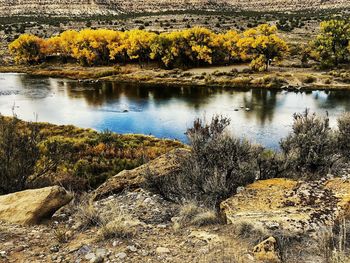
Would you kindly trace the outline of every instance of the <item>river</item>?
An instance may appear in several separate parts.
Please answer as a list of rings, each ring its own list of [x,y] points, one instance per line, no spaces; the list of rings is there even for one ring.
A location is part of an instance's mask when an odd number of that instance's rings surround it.
[[[278,148],[278,144],[281,138],[287,135],[291,128],[293,113],[303,111],[307,108],[314,112],[321,114],[328,112],[332,125],[336,125],[336,117],[345,111],[350,111],[350,91],[322,91],[294,92],[260,89],[249,89],[243,90],[218,88],[188,87],[179,88],[169,87],[147,87],[136,85],[108,82],[88,83],[71,80],[30,76],[25,74],[7,73],[0,73],[0,113],[4,115],[12,115],[13,111],[20,119],[29,120],[35,120],[57,124],[71,124],[81,127],[103,130],[107,129],[120,133],[131,133],[148,134],[163,138],[173,138],[186,142],[185,130],[191,126],[196,117],[209,119],[215,114],[221,114],[231,119],[229,130],[237,136],[243,137],[272,148]]]

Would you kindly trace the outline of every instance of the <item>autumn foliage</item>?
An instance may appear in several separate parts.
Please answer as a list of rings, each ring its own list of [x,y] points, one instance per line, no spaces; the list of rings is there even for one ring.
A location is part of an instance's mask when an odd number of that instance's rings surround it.
[[[197,27],[174,32],[156,33],[143,30],[132,30],[123,32],[105,29],[86,29],[79,31],[69,30],[48,39],[42,39],[33,35],[24,34],[10,44],[9,48],[18,63],[36,63],[44,60],[50,56],[54,56],[66,59],[73,59],[83,65],[96,65],[118,63],[124,63],[136,61],[142,63],[155,61],[167,68],[213,64],[220,64],[244,61],[250,61],[253,69],[260,71],[266,70],[271,62],[281,59],[288,51],[288,46],[277,34],[277,27],[264,24],[241,33],[232,30],[225,33],[216,33],[206,28]]]

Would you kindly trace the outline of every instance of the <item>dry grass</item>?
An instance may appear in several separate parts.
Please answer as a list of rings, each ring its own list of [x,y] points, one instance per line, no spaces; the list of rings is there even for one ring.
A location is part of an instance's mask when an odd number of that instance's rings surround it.
[[[216,224],[220,222],[216,211],[207,208],[201,207],[196,204],[193,202],[191,203],[187,203],[182,206],[180,210],[178,218],[174,223],[174,229],[177,230],[183,227],[188,226],[203,226],[207,225]]]
[[[91,201],[85,200],[84,200],[77,209],[76,216],[78,222],[81,227],[81,229],[86,229],[93,226],[100,226],[102,223],[102,219],[98,211],[95,207]]]
[[[131,238],[135,236],[137,232],[137,228],[140,224],[140,221],[133,218],[132,215],[121,209],[116,207],[111,204],[109,204],[108,208],[109,212],[107,216],[106,214],[102,220],[102,225],[98,232],[98,235],[101,240],[104,240],[114,238]]]
[[[251,263],[256,262],[249,254],[249,247],[239,241],[235,240],[223,240],[222,242],[209,246],[209,251],[201,258],[199,262],[208,263]]]
[[[103,240],[115,238],[130,238],[135,236],[137,231],[136,230],[136,226],[137,226],[141,223],[138,221],[133,219],[132,216],[120,210],[119,210],[113,218],[112,220],[105,219],[105,221],[102,225],[98,232],[99,238]]]
[[[55,240],[59,243],[67,243],[68,241],[66,234],[66,230],[63,228],[56,228],[58,229],[54,229],[53,232]]]

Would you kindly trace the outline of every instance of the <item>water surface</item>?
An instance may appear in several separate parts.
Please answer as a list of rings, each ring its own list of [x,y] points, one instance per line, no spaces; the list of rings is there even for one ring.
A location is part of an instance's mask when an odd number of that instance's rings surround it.
[[[277,148],[279,140],[290,131],[293,113],[302,111],[308,108],[312,111],[322,114],[328,112],[333,126],[336,122],[336,117],[345,111],[350,111],[350,91],[331,91],[293,92],[259,89],[250,89],[244,90],[196,87],[173,88],[159,87],[147,87],[109,82],[87,83],[62,79],[35,77],[23,74],[0,73],[0,113],[4,115],[11,115],[13,110],[22,120],[35,120],[36,114],[39,121],[49,122],[57,124],[72,124],[80,127],[93,128],[99,130],[107,129],[120,133],[132,133],[149,134],[164,138],[173,138],[186,141],[184,133],[196,117],[203,117],[210,119],[213,114],[221,114],[231,118],[232,123],[229,128],[237,136],[245,137],[269,147]]]

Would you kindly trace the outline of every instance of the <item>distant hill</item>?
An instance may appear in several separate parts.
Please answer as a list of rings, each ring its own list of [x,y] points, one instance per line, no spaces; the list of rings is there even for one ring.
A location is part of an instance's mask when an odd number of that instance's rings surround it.
[[[32,14],[39,15],[60,15],[64,16],[99,15],[103,15],[129,13],[156,12],[169,11],[198,10],[219,11],[240,10],[265,11],[288,11],[327,9],[342,9],[350,7],[350,0],[175,0],[105,0],[14,0],[0,0],[0,16],[17,15],[28,15]]]

